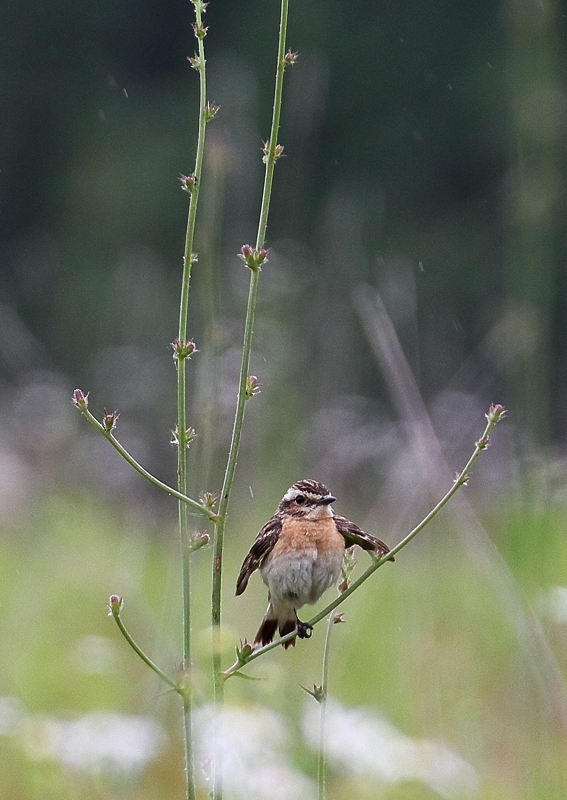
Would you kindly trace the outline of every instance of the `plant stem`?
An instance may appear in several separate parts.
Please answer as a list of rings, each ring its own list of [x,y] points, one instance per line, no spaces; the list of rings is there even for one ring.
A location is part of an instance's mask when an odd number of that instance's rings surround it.
[[[317,772],[318,780],[318,800],[325,800],[326,792],[326,748],[325,744],[326,732],[326,717],[328,690],[328,677],[330,654],[330,649],[331,635],[335,617],[334,613],[330,613],[328,620],[324,645],[322,669],[322,676],[320,696],[319,748],[318,759],[318,768]]]
[[[482,435],[475,445],[474,451],[464,467],[457,476],[453,484],[446,494],[413,530],[384,556],[378,559],[355,581],[348,588],[321,611],[305,624],[314,626],[328,615],[365,582],[375,571],[405,547],[442,509],[462,486],[468,482],[470,470],[481,452],[488,447],[490,434],[493,428],[502,418],[506,413],[501,405],[491,405],[487,416],[487,423]],[[298,634],[294,631],[254,651],[248,655],[243,655],[230,667],[221,674],[225,680],[239,672],[242,667],[283,643],[287,642]]]
[[[194,178],[190,194],[184,253],[178,332],[178,343],[186,342],[189,292],[192,263],[197,258],[193,254],[194,233],[202,171],[207,119],[206,112],[206,79],[204,45],[203,41],[205,33],[202,23],[204,8],[202,0],[193,0],[196,22],[194,28],[198,46],[198,54],[193,64],[198,66],[199,80],[199,118],[197,148],[195,161]],[[186,790],[188,800],[194,800],[195,794],[193,759],[192,726],[191,590],[191,560],[192,550],[189,532],[188,505],[180,501],[178,511],[182,561],[183,623],[183,652],[182,665],[184,677],[183,709],[184,725]],[[186,357],[178,357],[176,361],[177,367],[177,401],[178,489],[183,495],[187,495],[188,477],[187,451],[189,442],[188,433],[186,399]]]
[[[215,524],[212,587],[213,665],[214,687],[214,701],[218,712],[223,702],[224,680],[221,670],[220,632],[221,614],[222,563],[226,515],[235,474],[241,438],[245,407],[247,399],[246,387],[249,371],[259,281],[261,269],[250,269],[250,278],[237,402],[229,451],[219,505],[219,519]],[[265,176],[259,221],[256,240],[256,250],[264,247],[275,164],[277,159],[276,150],[280,119],[285,65],[285,48],[288,12],[288,0],[282,0],[281,5],[277,63],[272,120],[269,142],[265,149]],[[220,765],[215,765],[212,800],[222,800],[222,777]]]
[[[141,649],[136,643],[125,627],[120,615],[120,602],[117,607],[111,606],[111,613],[119,629],[127,642],[134,651],[141,659],[148,666],[165,682],[176,692],[180,691],[179,686],[162,671]]]
[[[79,409],[85,418],[104,435],[109,442],[134,470],[154,485],[188,506],[193,510],[213,521],[217,520],[217,515],[208,508],[197,501],[192,499],[185,494],[164,483],[149,472],[140,464],[136,461],[114,436],[111,431],[107,430],[103,424],[98,421],[86,406],[78,405]]]

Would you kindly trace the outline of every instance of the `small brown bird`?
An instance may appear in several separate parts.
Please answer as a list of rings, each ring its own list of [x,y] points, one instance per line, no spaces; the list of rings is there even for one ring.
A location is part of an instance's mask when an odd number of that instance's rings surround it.
[[[285,494],[272,518],[262,527],[242,565],[236,584],[236,596],[245,592],[251,574],[258,568],[269,591],[267,611],[254,640],[254,644],[263,646],[272,641],[277,629],[282,637],[295,630],[300,638],[310,638],[313,626],[298,620],[297,612],[303,605],[315,603],[327,589],[337,582],[340,574],[346,547],[356,545],[381,557],[389,553],[389,548],[380,540],[366,533],[348,519],[334,514],[331,505],[336,499],[322,483],[308,479],[295,483]],[[284,643],[285,648],[295,644],[295,637]]]

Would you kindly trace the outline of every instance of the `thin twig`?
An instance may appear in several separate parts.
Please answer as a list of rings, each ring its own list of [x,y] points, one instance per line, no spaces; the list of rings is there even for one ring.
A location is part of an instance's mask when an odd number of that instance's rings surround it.
[[[88,398],[79,390],[74,390],[73,401],[84,417],[101,433],[132,468],[151,483],[188,506],[198,513],[214,521],[219,517],[211,509],[161,481],[149,472],[138,462],[128,452],[112,433],[112,429],[108,430],[89,410],[87,406]],[[116,414],[111,416],[117,418]]]
[[[166,683],[174,690],[178,693],[182,694],[181,687],[157,666],[144,652],[137,644],[125,627],[120,614],[123,604],[122,598],[112,594],[109,601],[109,613],[114,619],[119,629],[127,642],[134,651],[140,658],[149,667]]]
[[[335,614],[331,613],[328,619],[324,645],[322,667],[322,677],[319,695],[320,710],[319,731],[319,744],[317,776],[318,788],[318,800],[325,800],[326,792],[326,719],[328,692],[328,679],[330,655],[330,647],[332,630],[335,623]]]

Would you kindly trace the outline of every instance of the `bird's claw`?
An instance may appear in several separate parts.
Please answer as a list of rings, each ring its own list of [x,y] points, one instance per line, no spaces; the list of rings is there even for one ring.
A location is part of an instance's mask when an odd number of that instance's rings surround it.
[[[297,621],[297,634],[299,638],[303,639],[307,639],[311,637],[313,630],[313,626],[308,623],[301,622],[298,618]]]

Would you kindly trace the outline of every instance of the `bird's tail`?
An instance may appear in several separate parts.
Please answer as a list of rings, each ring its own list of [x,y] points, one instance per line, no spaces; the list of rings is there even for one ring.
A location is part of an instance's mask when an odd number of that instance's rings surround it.
[[[284,636],[296,629],[296,619],[293,610],[289,616],[277,616],[271,602],[270,602],[266,613],[255,637],[254,644],[262,646],[269,644],[273,639],[278,627],[280,636]],[[286,650],[289,646],[295,646],[295,636],[282,644]]]

